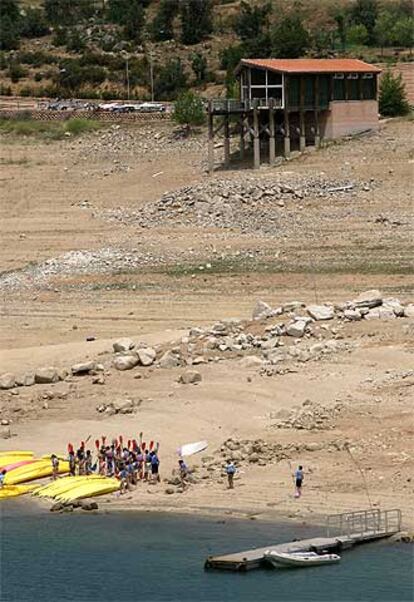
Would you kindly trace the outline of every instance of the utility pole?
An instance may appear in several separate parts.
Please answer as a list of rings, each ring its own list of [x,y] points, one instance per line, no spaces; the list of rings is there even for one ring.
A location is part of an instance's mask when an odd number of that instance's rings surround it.
[[[151,49],[149,53],[150,65],[150,79],[151,97],[151,101],[154,102],[154,82],[153,63],[153,57]]]
[[[129,59],[127,55],[126,58],[126,70],[127,88],[127,99],[130,100],[130,90],[129,71]]]

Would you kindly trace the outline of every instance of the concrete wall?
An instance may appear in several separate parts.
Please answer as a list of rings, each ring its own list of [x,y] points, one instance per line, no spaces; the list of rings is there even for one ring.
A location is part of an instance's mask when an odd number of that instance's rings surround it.
[[[323,130],[322,134],[324,138],[332,139],[370,129],[374,130],[378,128],[378,102],[375,100],[365,100],[361,101],[332,101],[326,114],[326,119],[323,119]]]

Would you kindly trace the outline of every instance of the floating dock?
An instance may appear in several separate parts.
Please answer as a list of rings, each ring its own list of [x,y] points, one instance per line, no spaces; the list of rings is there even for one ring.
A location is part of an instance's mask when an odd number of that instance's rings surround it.
[[[401,511],[396,509],[382,511],[378,510],[365,510],[328,516],[326,527],[327,536],[270,545],[255,549],[218,556],[209,556],[205,562],[205,568],[236,571],[246,571],[259,568],[266,565],[264,557],[265,553],[270,550],[287,553],[296,552],[318,552],[327,551],[331,553],[337,553],[357,545],[384,538],[389,537],[401,530]],[[332,532],[338,532],[335,536]]]

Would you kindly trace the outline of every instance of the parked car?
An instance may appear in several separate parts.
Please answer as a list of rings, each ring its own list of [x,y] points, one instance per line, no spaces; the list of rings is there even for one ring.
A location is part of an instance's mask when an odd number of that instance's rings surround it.
[[[145,102],[137,106],[136,110],[140,112],[164,112],[166,111],[166,107],[164,104],[155,102]]]

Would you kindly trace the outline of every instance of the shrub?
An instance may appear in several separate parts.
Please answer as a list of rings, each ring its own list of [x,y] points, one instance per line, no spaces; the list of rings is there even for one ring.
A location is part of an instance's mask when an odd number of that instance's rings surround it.
[[[175,99],[180,92],[187,86],[187,79],[182,67],[181,61],[177,59],[166,62],[166,65],[160,68],[156,74],[154,86],[155,97],[160,100],[168,100]]]
[[[55,30],[52,40],[52,44],[55,46],[64,46],[67,44],[68,40],[68,33],[66,29],[66,28],[61,27],[57,27]]]
[[[25,77],[28,73],[26,69],[24,69],[20,63],[14,61],[9,65],[8,75],[13,83],[17,83],[20,79]]]
[[[20,34],[21,17],[17,0],[0,0],[0,50],[9,50],[18,48],[20,42],[19,38]]]
[[[367,44],[369,37],[368,32],[366,28],[363,24],[355,24],[349,28],[347,33],[347,37],[349,44],[354,45],[363,45]]]
[[[12,91],[11,86],[6,86],[2,84],[0,84],[0,95],[3,96],[12,96]]]
[[[394,117],[407,114],[409,111],[409,105],[406,96],[405,88],[401,74],[393,76],[391,72],[387,71],[380,80],[379,108],[381,115]]]
[[[282,19],[274,29],[272,33],[272,53],[275,57],[292,58],[297,58],[303,55],[310,45],[310,38],[309,34],[302,24],[301,18],[297,15],[292,15]]]
[[[202,125],[205,121],[205,112],[202,101],[199,96],[188,90],[180,95],[175,103],[174,108],[173,118],[178,124],[185,125],[189,128],[192,126],[197,126]]]
[[[46,21],[45,16],[42,10],[33,7],[29,7],[25,9],[25,14],[22,20],[21,33],[22,37],[32,38],[41,37],[49,34],[49,28]]]
[[[192,61],[191,65],[196,79],[196,83],[199,84],[205,82],[207,78],[207,61],[205,57],[200,53],[196,53],[192,55]]]
[[[196,44],[204,39],[213,31],[212,16],[212,4],[211,0],[181,0],[180,7],[180,12],[182,31],[181,40],[183,44],[190,45]]]
[[[174,37],[173,24],[174,18],[176,15],[178,7],[178,0],[161,0],[159,6],[158,11],[151,25],[152,37],[154,41],[163,41],[172,39]]]

